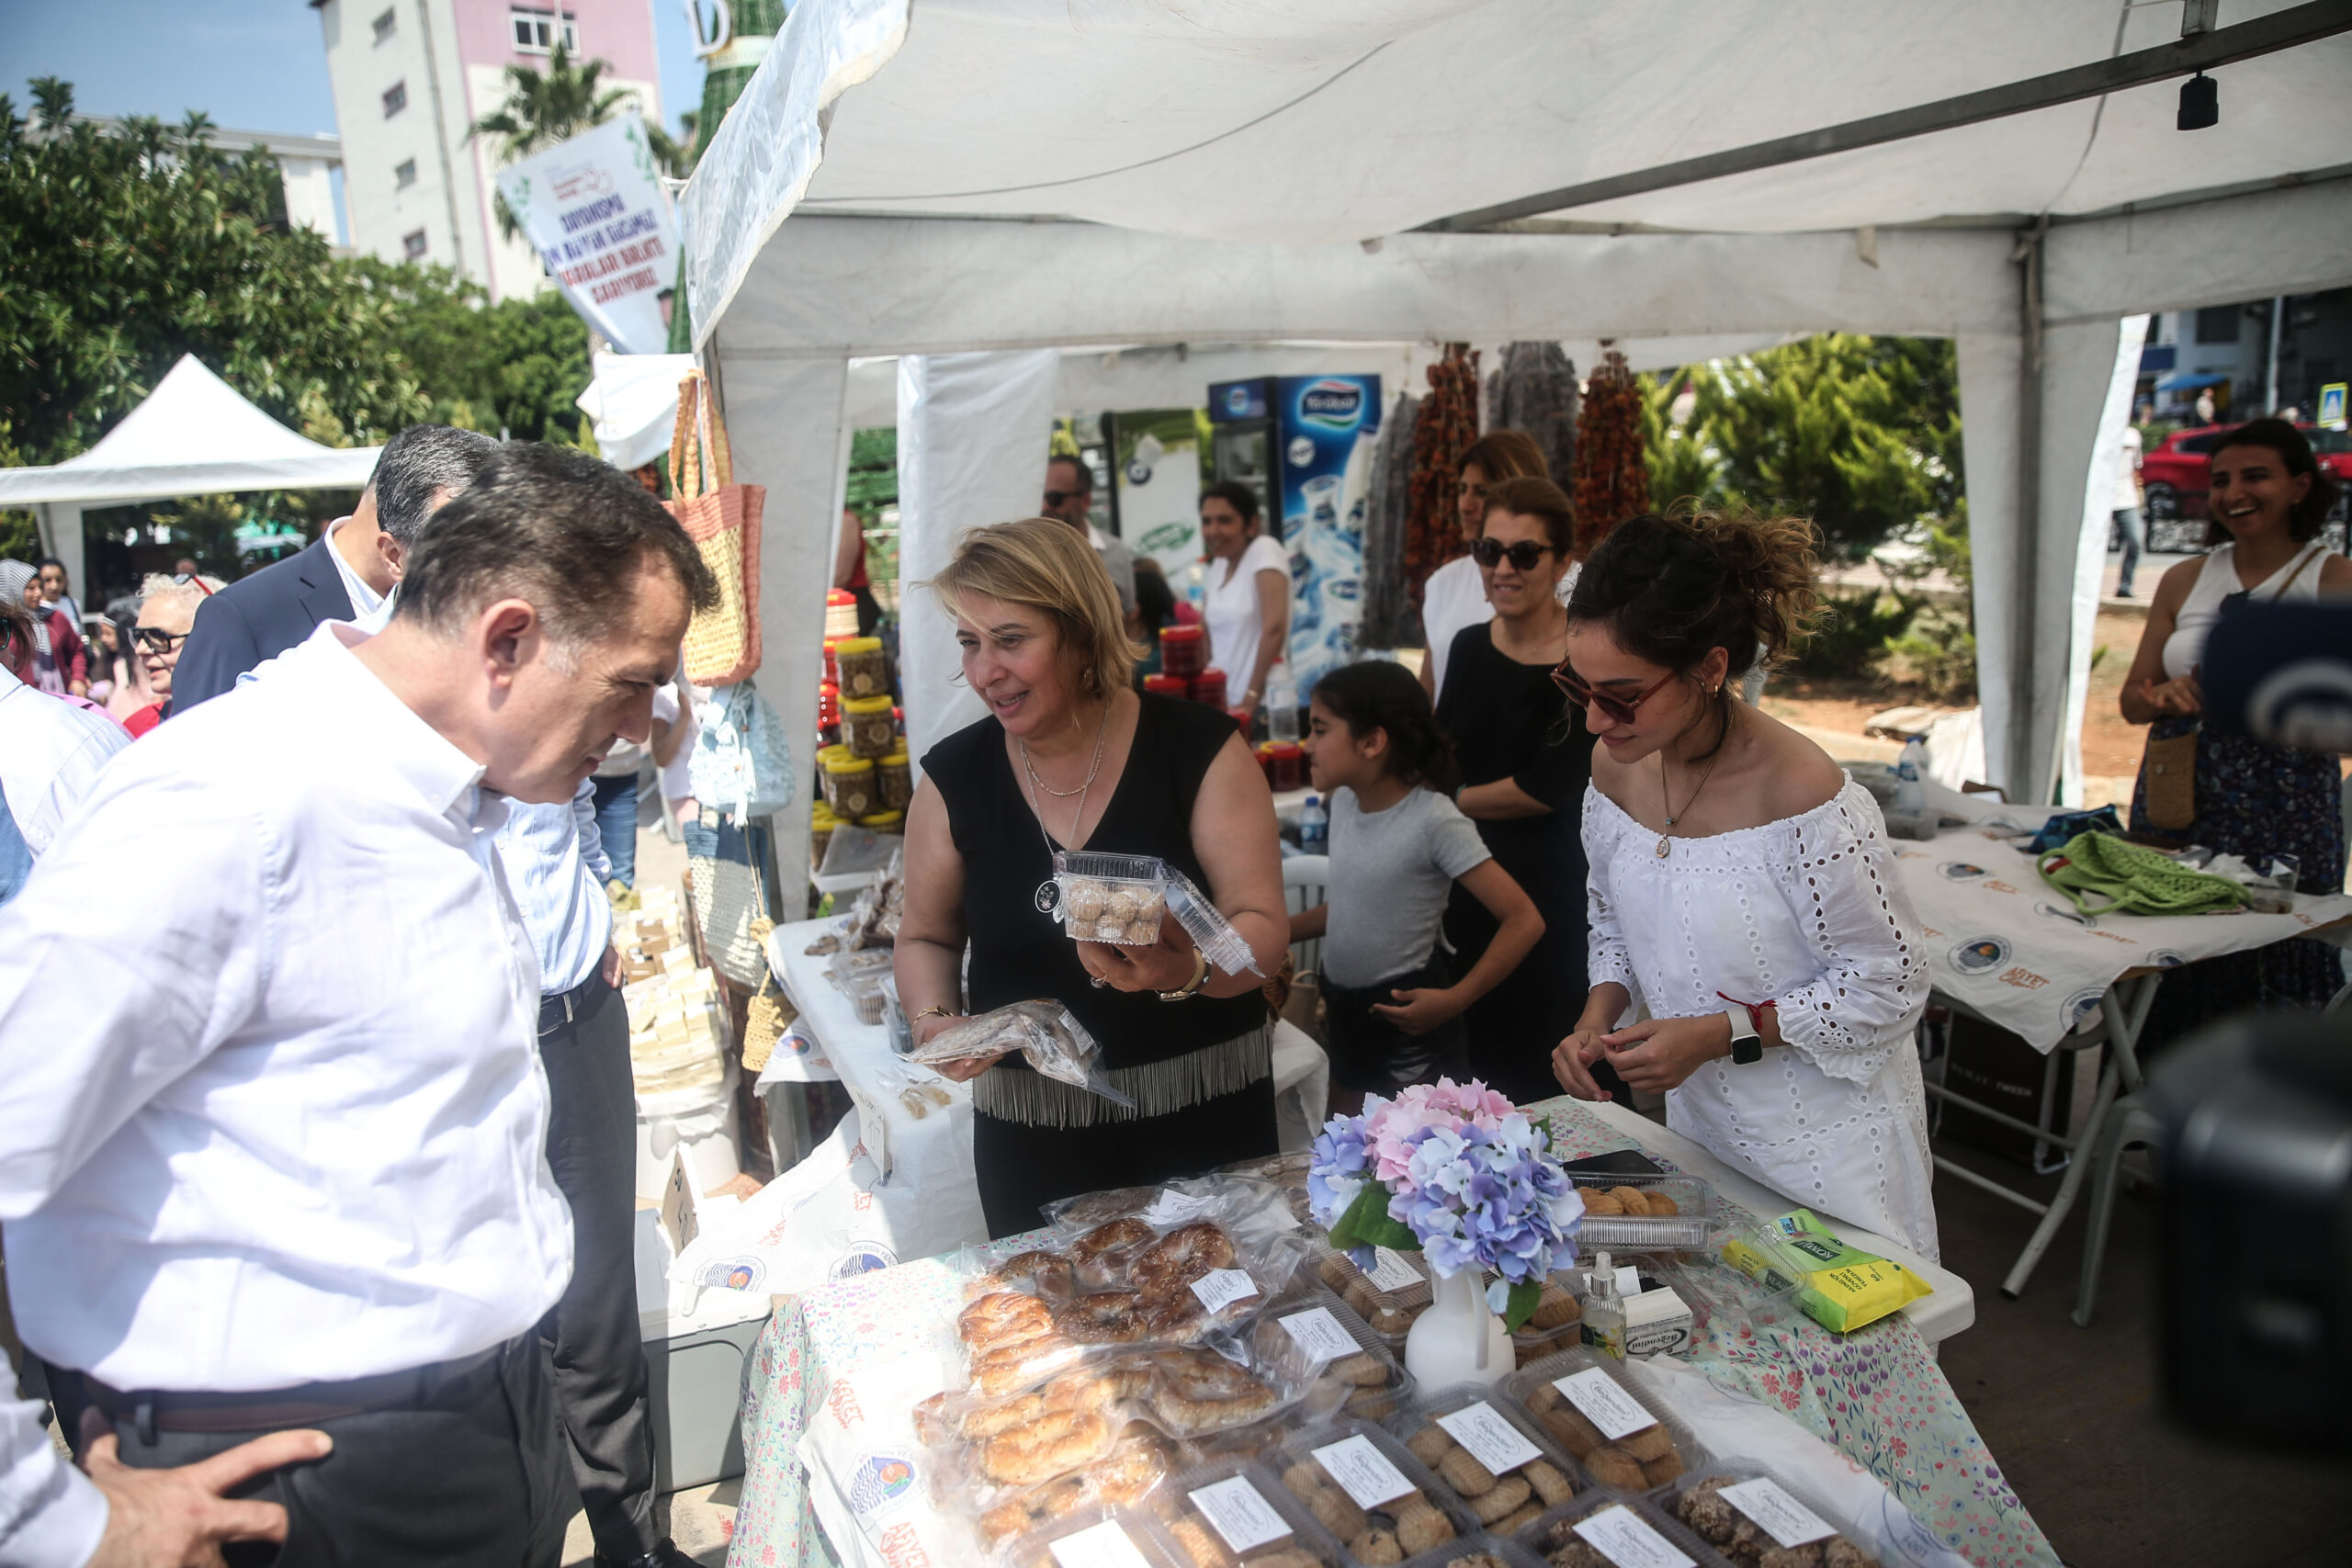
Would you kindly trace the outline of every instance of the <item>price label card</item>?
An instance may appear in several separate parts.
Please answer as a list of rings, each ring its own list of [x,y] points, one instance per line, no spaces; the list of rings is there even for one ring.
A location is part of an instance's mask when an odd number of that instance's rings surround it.
[[[1060,1568],[1153,1568],[1148,1559],[1115,1522],[1106,1522],[1051,1542],[1050,1552]]]
[[[1324,1470],[1361,1507],[1369,1509],[1414,1491],[1414,1484],[1364,1436],[1359,1434],[1334,1444],[1315,1449],[1312,1452]]]
[[[1657,1419],[1601,1370],[1594,1368],[1555,1381],[1554,1385],[1612,1442],[1657,1424]]]
[[[1260,1293],[1256,1283],[1248,1272],[1238,1269],[1216,1269],[1191,1282],[1190,1288],[1206,1310],[1213,1313],[1235,1303],[1253,1297]]]
[[[1499,1476],[1543,1456],[1540,1450],[1490,1405],[1481,1401],[1436,1417],[1437,1424],[1489,1472]]]
[[[1189,1493],[1189,1498],[1237,1554],[1292,1535],[1292,1529],[1245,1477],[1238,1476]]]
[[[1782,1549],[1792,1549],[1837,1534],[1836,1530],[1770,1479],[1758,1479],[1720,1488],[1721,1496],[1771,1535]]]
[[[1696,1568],[1692,1560],[1645,1521],[1621,1505],[1614,1505],[1574,1524],[1574,1531],[1619,1568]]]
[[[1140,1216],[1146,1223],[1158,1227],[1172,1227],[1189,1223],[1200,1217],[1212,1207],[1213,1200],[1206,1197],[1163,1190],[1155,1197]]]
[[[1361,1348],[1353,1338],[1327,1308],[1317,1307],[1279,1319],[1282,1325],[1306,1355],[1317,1359],[1336,1359],[1358,1353]]]
[[[1400,1254],[1387,1247],[1374,1247],[1375,1265],[1365,1276],[1374,1286],[1383,1291],[1395,1292],[1411,1288],[1426,1282],[1421,1275]]]

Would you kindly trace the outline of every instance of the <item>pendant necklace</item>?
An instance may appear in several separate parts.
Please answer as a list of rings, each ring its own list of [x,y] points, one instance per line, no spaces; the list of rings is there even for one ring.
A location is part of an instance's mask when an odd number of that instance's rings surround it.
[[[1686,816],[1709,781],[1722,755],[1723,741],[1719,740],[1715,757],[1710,760],[1708,767],[1679,813],[1672,809],[1668,786],[1665,758],[1661,754],[1661,798],[1668,807],[1666,818],[1667,832],[1662,832],[1656,846],[1656,856],[1662,860],[1669,857],[1671,847],[1670,830],[1681,818]]]
[[[1032,805],[1049,856],[1049,874],[1034,894],[1035,906],[1043,913],[1053,913],[1059,900],[1059,885],[1050,870],[1057,848],[1046,827],[1043,807],[1037,791],[1063,799],[1076,795],[1079,802],[1072,829],[1073,840],[1080,837],[1091,788],[1098,775],[1105,743],[1111,702],[1106,700],[1104,712],[1098,725],[1097,741],[1089,771],[1082,784],[1072,791],[1057,791],[1045,784],[1035,769],[1023,740],[1014,738],[1032,792]]]

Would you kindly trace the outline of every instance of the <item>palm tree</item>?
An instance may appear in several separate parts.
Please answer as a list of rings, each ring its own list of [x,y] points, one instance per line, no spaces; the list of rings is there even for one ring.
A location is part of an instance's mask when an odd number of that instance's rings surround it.
[[[468,138],[496,137],[501,164],[509,164],[557,145],[606,121],[634,99],[629,88],[599,86],[607,62],[599,58],[574,62],[561,41],[557,42],[545,73],[519,64],[504,68],[508,95],[501,108],[472,122]],[[654,121],[645,124],[649,150],[664,170],[682,176],[691,166],[691,156]],[[512,239],[520,227],[501,194],[494,204],[503,233]]]

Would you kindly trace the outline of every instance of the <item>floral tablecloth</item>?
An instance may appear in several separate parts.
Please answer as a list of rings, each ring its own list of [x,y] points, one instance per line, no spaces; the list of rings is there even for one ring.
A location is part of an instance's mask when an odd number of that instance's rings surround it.
[[[2002,1473],[1916,1328],[1899,1314],[1840,1337],[1804,1319],[1774,1329],[1710,1325],[1690,1359],[1719,1385],[1772,1405],[1865,1467],[1939,1539],[1982,1568],[2055,1567],[2059,1559]],[[858,1399],[852,1385],[900,1397],[922,1384],[927,1351],[909,1359],[907,1325],[944,1323],[961,1304],[956,1278],[940,1260],[924,1260],[827,1285],[779,1307],[747,1364],[742,1433],[745,1467],[729,1568],[815,1568],[838,1562],[811,1513],[799,1450],[813,1421],[852,1419],[859,1412],[828,1407]],[[1564,1099],[1533,1108],[1549,1116],[1562,1156],[1575,1159],[1635,1144]],[[898,1551],[886,1531],[879,1556],[899,1568],[928,1560],[908,1537]],[[829,1482],[847,1495],[897,1483],[885,1472]],[[1016,1238],[998,1245],[1008,1253],[1030,1243]]]

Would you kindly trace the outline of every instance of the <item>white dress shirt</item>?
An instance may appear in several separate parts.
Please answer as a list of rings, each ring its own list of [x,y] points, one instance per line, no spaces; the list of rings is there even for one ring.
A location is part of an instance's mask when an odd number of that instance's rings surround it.
[[[0,1037],[12,1066],[0,1079],[0,1197],[17,1326],[28,1348],[123,1390],[239,1391],[361,1377],[479,1353],[527,1330],[558,1298],[571,1273],[571,1217],[545,1161],[548,1095],[536,1049],[538,966],[492,845],[505,802],[479,787],[481,769],[412,712],[347,651],[356,634],[331,622],[312,635],[313,657],[180,716],[117,761],[0,918]],[[88,887],[136,887],[137,897],[88,900]]]
[[[357,575],[334,541],[334,536],[353,520],[345,516],[331,521],[322,535],[328,542],[327,555],[334,565],[351,602],[356,619],[364,622],[383,605],[389,596],[379,593]],[[380,619],[370,629],[380,629]]]
[[[99,713],[78,707],[24,683],[0,667],[0,794],[35,859],[43,855],[64,826],[90,797],[101,771],[112,757],[130,744],[127,731]]]
[[[611,871],[596,822],[594,783],[584,780],[570,804],[507,803],[507,816],[494,840],[519,912],[535,947],[545,997],[559,996],[582,984],[595,972],[610,942],[614,915],[603,886]]]
[[[1466,554],[1445,562],[1428,577],[1423,588],[1425,648],[1430,671],[1432,690],[1442,695],[1446,665],[1453,638],[1464,628],[1492,620],[1494,612],[1486,593],[1483,577],[1475,560]]]

